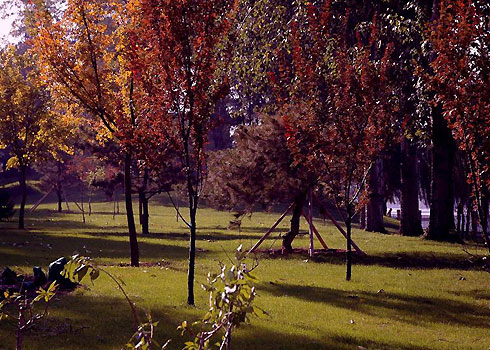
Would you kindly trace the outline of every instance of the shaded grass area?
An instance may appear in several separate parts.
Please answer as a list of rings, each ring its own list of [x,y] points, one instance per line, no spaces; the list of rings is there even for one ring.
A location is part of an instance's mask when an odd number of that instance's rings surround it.
[[[420,350],[437,349],[489,349],[490,342],[490,276],[473,265],[460,245],[426,241],[416,238],[383,235],[354,230],[353,238],[367,253],[368,257],[356,257],[352,282],[346,282],[343,256],[332,256],[311,260],[306,255],[271,258],[262,255],[256,274],[259,279],[257,304],[269,312],[268,317],[253,320],[252,324],[236,331],[233,340],[235,349],[378,349]],[[203,315],[206,309],[207,294],[197,287],[196,307],[186,306],[187,243],[188,237],[185,225],[177,220],[173,209],[153,201],[151,207],[151,235],[139,236],[142,262],[149,263],[138,269],[118,266],[129,262],[129,246],[125,228],[125,215],[112,216],[112,203],[93,203],[93,213],[83,225],[80,213],[56,213],[54,203],[42,204],[39,209],[27,217],[27,231],[18,231],[14,222],[0,224],[0,266],[10,266],[20,272],[29,272],[33,265],[46,266],[51,260],[77,252],[93,257],[126,282],[128,291],[138,306],[150,310],[155,320],[160,320],[156,338],[162,340],[173,338],[170,349],[181,349],[184,340],[175,328],[184,320],[192,321]],[[120,349],[132,333],[132,320],[126,303],[107,278],[102,277],[96,284],[77,289],[73,294],[59,298],[54,302],[50,319],[27,336],[25,350],[51,349],[55,350]],[[278,214],[258,213],[244,219],[240,231],[227,229],[228,223],[233,217],[230,213],[201,209],[198,218],[196,285],[204,282],[208,271],[217,271],[219,260],[227,264],[229,254],[239,245],[249,248],[260,238],[276,219]],[[330,248],[345,248],[344,239],[333,227],[318,219],[317,226]],[[13,349],[12,327],[3,321],[0,325],[0,349]],[[288,219],[263,244],[261,248],[280,247],[280,233],[287,231]],[[466,246],[473,254],[482,255],[485,251],[481,246]],[[304,236],[295,241],[296,247],[308,247],[308,238]]]

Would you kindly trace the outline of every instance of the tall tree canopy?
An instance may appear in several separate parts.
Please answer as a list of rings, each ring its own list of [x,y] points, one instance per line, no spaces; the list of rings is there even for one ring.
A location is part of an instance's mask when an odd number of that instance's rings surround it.
[[[229,34],[234,18],[236,4],[226,0],[197,0],[177,1],[155,0],[142,0],[130,2],[138,19],[131,36],[131,47],[135,49],[132,62],[132,71],[142,91],[143,109],[148,111],[148,123],[163,142],[174,143],[179,151],[181,163],[185,173],[189,210],[190,245],[189,250],[188,293],[188,304],[194,304],[194,277],[196,246],[196,215],[205,173],[205,145],[217,102],[226,96],[228,89],[228,80],[224,72],[230,56]]]
[[[398,103],[395,86],[389,77],[390,64],[393,48],[390,43],[378,49],[376,16],[372,20],[372,24],[362,31],[349,32],[350,12],[348,8],[334,16],[330,0],[315,4],[308,4],[291,23],[291,54],[290,63],[286,60],[279,74],[272,74],[271,79],[277,83],[283,106],[280,112],[284,116],[289,146],[297,162],[308,169],[313,181],[325,183],[328,195],[341,207],[347,210],[346,222],[348,238],[347,257],[347,279],[350,279],[350,238],[351,224],[360,193],[374,161],[383,149],[393,131],[392,118],[397,109]]]
[[[126,211],[130,242],[131,266],[139,266],[139,252],[133,213],[131,189],[131,167],[134,156],[132,149],[138,125],[138,109],[136,105],[133,75],[128,62],[130,45],[128,33],[131,26],[130,7],[126,1],[78,0],[68,0],[59,19],[50,12],[44,1],[35,1],[28,9],[32,7],[36,24],[34,44],[35,51],[39,56],[39,64],[43,78],[49,85],[54,102],[61,108],[74,115],[85,115],[94,117],[88,120],[99,132],[99,138],[112,138],[116,140],[124,153],[124,161]]]
[[[439,17],[430,27],[429,39],[435,55],[430,67],[432,71],[427,77],[430,89],[434,92],[433,103],[442,106],[443,114],[455,138],[460,149],[467,154],[467,164],[470,172],[469,179],[472,185],[473,195],[486,242],[490,250],[490,237],[487,231],[488,211],[483,203],[488,200],[488,187],[490,183],[489,169],[490,163],[490,88],[490,37],[489,22],[490,6],[486,1],[470,0],[464,0],[452,1],[444,0],[440,2]]]
[[[51,103],[51,98],[44,85],[40,81],[35,59],[30,53],[20,52],[15,46],[9,46],[0,52],[0,149],[7,148],[11,156],[7,163],[7,168],[19,168],[19,181],[22,194],[19,213],[19,228],[24,228],[24,210],[26,202],[26,174],[27,168],[37,162],[58,157],[59,152],[70,152],[68,140],[73,137],[74,121],[63,114]]]

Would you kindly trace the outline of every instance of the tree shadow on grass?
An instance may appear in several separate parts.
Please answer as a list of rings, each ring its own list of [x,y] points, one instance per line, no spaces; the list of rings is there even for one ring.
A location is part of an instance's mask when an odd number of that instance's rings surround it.
[[[75,350],[86,350],[121,349],[134,332],[131,312],[125,300],[120,298],[102,296],[68,295],[53,303],[50,323],[53,328],[64,329],[61,333],[55,336],[50,334],[50,329],[35,329],[26,336],[26,348],[33,350],[49,349],[56,350],[66,349]],[[316,349],[323,348],[319,342],[304,336],[286,334],[255,326],[244,326],[234,333],[233,342],[233,349]],[[167,339],[172,339],[167,349],[182,349],[185,341],[191,340],[189,335],[182,336],[177,327],[185,320],[191,323],[204,315],[206,311],[181,305],[174,306],[164,305],[157,309],[153,308],[151,312],[153,321],[159,321],[155,334],[155,339],[161,343],[165,343]],[[14,336],[5,344],[8,349],[14,348]],[[144,313],[141,309],[139,313],[141,320],[146,320]],[[0,333],[14,330],[4,328]],[[137,305],[142,306],[140,301],[136,300]],[[67,323],[69,327],[59,327]]]
[[[379,266],[392,268],[409,269],[439,269],[462,270],[481,270],[481,264],[476,263],[463,254],[449,253],[415,252],[405,252],[397,253],[393,252],[375,255],[368,254],[364,256],[353,253],[353,264],[367,266]],[[335,252],[321,252],[311,260],[318,263],[326,263],[338,265],[345,265],[345,253],[341,251]],[[277,254],[273,255],[269,254],[261,254],[262,258],[279,258],[303,259],[310,259],[306,248],[302,254],[295,254],[285,255]]]
[[[390,343],[379,341],[375,339],[371,339],[352,336],[346,335],[336,335],[329,339],[333,344],[342,345],[339,347],[326,347],[330,350],[339,349],[356,349],[365,348],[369,349],[390,350],[433,350],[433,348],[423,346],[419,346],[411,344],[404,344],[396,342],[390,342]]]
[[[478,270],[481,268],[463,254],[447,253],[417,252],[403,252],[399,253],[387,253],[376,255],[369,254],[365,256],[353,255],[353,263],[360,265],[370,266],[374,265],[394,268],[415,269],[446,269],[469,270]],[[343,255],[331,256],[326,255],[318,258],[316,261],[337,264],[345,264],[345,260]]]
[[[462,326],[468,326],[486,329],[490,328],[490,310],[468,303],[450,299],[414,296],[392,293],[378,293],[362,291],[352,292],[323,287],[308,286],[280,283],[261,284],[259,288],[275,296],[281,296],[294,297],[302,300],[328,304],[337,307],[344,308],[378,317],[387,317],[415,325],[422,325],[426,323],[450,323]]]
[[[88,222],[83,224],[81,214],[79,219],[70,219],[63,215],[46,210],[43,210],[33,215],[28,212],[26,212],[25,225],[27,229],[41,229],[46,231],[56,229],[56,230],[63,229],[68,229],[72,230],[81,229],[92,229],[101,228]],[[2,222],[0,232],[3,230],[17,230],[18,224],[16,217],[8,222]]]
[[[38,233],[34,234],[27,232],[22,232],[16,233],[15,238],[9,237],[8,232],[3,236],[0,232],[0,253],[2,256],[2,263],[6,265],[35,265],[46,266],[52,261],[62,256],[69,257],[75,252],[97,259],[119,259],[124,262],[129,262],[130,251],[128,241],[110,239],[110,237],[98,235],[89,237],[72,235],[47,235]],[[183,261],[188,259],[188,248],[181,246],[166,244],[158,242],[139,241],[140,261],[160,261],[163,259],[170,261]],[[201,251],[197,254],[203,256],[207,251]]]
[[[57,298],[51,308],[51,313],[46,323],[42,323],[27,334],[25,338],[25,348],[32,350],[67,350],[109,350],[122,348],[134,332],[131,311],[123,298],[99,296],[78,295],[74,294]],[[320,339],[298,334],[292,334],[280,331],[280,320],[274,320],[270,327],[255,326],[252,318],[252,325],[244,326],[234,332],[232,343],[234,349],[258,349],[279,350],[290,349],[315,350],[319,349],[332,350],[349,350],[356,349],[360,346],[379,349],[402,350],[431,350],[424,347],[402,344],[394,342],[390,343],[352,336],[331,334],[322,334]],[[155,334],[155,339],[161,343],[165,343],[167,339],[172,339],[168,349],[173,350],[182,349],[185,341],[189,340],[189,336],[182,336],[177,329],[184,319],[191,322],[202,316],[205,311],[181,305],[175,306],[163,305],[157,309],[153,308],[151,314],[154,321],[159,321]],[[5,341],[0,344],[0,349],[13,349],[14,345],[13,327],[3,327],[0,331],[0,336],[5,335]],[[146,320],[142,309],[139,314],[142,320]],[[142,306],[141,302],[137,301],[138,306]]]
[[[229,232],[225,233],[217,231],[203,232],[198,228],[196,239],[199,241],[222,241],[245,240],[257,240],[261,237],[258,235],[245,235],[234,232]],[[179,233],[177,232],[150,232],[150,234],[140,235],[137,236],[150,240],[154,239],[163,240],[188,241],[190,235],[186,232]],[[96,232],[86,231],[82,234],[91,235],[95,237],[101,236],[104,237],[109,237],[111,236],[116,237],[127,236],[127,232]],[[271,235],[266,239],[272,240],[278,238]]]
[[[451,291],[450,293],[457,296],[462,296],[472,298],[479,300],[481,300],[490,301],[490,290],[488,289],[473,289],[475,290],[467,291]]]
[[[49,322],[42,323],[27,334],[25,341],[25,348],[40,350],[48,349],[55,350],[67,349],[74,350],[122,349],[134,332],[132,315],[128,305],[123,298],[100,296],[68,295],[61,297],[52,304]],[[172,337],[176,344],[170,349],[181,349],[184,341],[178,332],[176,327],[185,319],[196,319],[191,310],[181,307],[178,313],[170,308],[151,311],[153,321],[160,321],[156,331],[155,339],[162,344]],[[15,349],[14,342],[15,338],[12,334],[7,343],[0,345],[11,346],[4,349]],[[144,311],[140,310],[139,314],[141,321],[146,321]],[[0,334],[11,330],[0,330]],[[115,287],[114,293],[119,294]]]

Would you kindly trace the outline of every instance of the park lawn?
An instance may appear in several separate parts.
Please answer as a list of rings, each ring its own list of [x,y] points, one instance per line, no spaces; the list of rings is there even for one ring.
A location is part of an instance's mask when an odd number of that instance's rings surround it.
[[[234,349],[397,349],[401,350],[470,349],[481,350],[490,348],[490,275],[473,266],[461,245],[432,242],[414,238],[385,235],[354,230],[353,238],[368,254],[368,258],[358,259],[353,269],[353,280],[346,283],[343,257],[333,257],[314,261],[305,256],[282,258],[261,257],[255,273],[259,280],[257,305],[266,310],[270,316],[253,319],[252,323],[235,331],[233,341]],[[111,203],[98,202],[93,205],[93,213],[83,225],[80,213],[55,213],[53,203],[42,204],[36,212],[27,215],[26,231],[18,231],[14,222],[0,224],[0,266],[9,266],[17,271],[28,273],[34,264],[45,267],[59,256],[69,256],[75,252],[92,257],[124,280],[130,295],[139,307],[149,310],[155,320],[159,320],[157,340],[172,338],[169,349],[181,349],[185,340],[175,328],[184,320],[194,321],[206,312],[207,293],[196,287],[196,307],[186,306],[187,248],[187,230],[181,221],[177,222],[174,209],[154,202],[151,207],[151,235],[139,236],[141,262],[153,264],[137,268],[125,267],[129,260],[129,247],[125,226],[125,215],[119,214],[113,220]],[[120,349],[132,333],[132,322],[129,309],[122,296],[107,278],[101,277],[93,287],[90,283],[68,295],[58,297],[52,306],[49,319],[26,336],[24,350],[87,350]],[[228,256],[241,244],[246,248],[251,247],[277,218],[278,213],[257,213],[243,220],[241,231],[227,229],[228,223],[233,217],[230,213],[201,208],[198,218],[198,248],[195,285],[205,282],[208,271],[218,271],[218,261],[228,263]],[[317,220],[317,226],[328,245],[335,248],[343,248],[346,243],[334,227]],[[4,321],[0,325],[0,349],[14,349],[13,327]],[[279,233],[287,231],[287,219],[271,237],[264,242],[263,248],[280,247]],[[463,247],[475,254],[484,254],[483,248],[467,245]],[[307,247],[308,239],[304,236],[295,241],[295,246]]]

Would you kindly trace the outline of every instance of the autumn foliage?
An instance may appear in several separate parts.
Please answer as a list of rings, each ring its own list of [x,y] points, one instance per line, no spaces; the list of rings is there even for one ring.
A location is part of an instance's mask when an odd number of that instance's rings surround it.
[[[431,90],[434,95],[432,103],[442,106],[444,116],[460,148],[466,155],[466,161],[470,172],[468,181],[472,184],[475,207],[478,208],[480,222],[488,245],[490,238],[487,231],[488,214],[484,208],[483,202],[489,200],[483,196],[490,184],[489,168],[490,162],[490,86],[490,58],[488,54],[490,50],[489,11],[488,4],[483,1],[462,0],[454,1],[443,0],[440,5],[440,11],[438,20],[428,28],[429,39],[435,54],[434,58],[430,65],[431,71],[425,77]]]
[[[310,176],[311,184],[322,183],[331,199],[340,207],[347,210],[347,223],[349,227],[368,174],[373,163],[383,150],[392,133],[392,119],[397,108],[396,91],[389,75],[392,45],[388,44],[376,51],[377,37],[376,17],[367,31],[349,34],[349,11],[333,17],[331,7],[331,1],[325,1],[320,5],[307,5],[303,13],[291,23],[291,55],[285,59],[279,73],[272,73],[271,78],[277,85],[283,106],[279,112],[283,117],[287,130],[288,144],[297,164],[301,165]]]
[[[188,304],[194,304],[194,294],[193,290],[195,255],[196,225],[196,215],[205,175],[205,148],[209,131],[217,102],[226,96],[228,89],[226,69],[230,54],[231,28],[234,16],[236,4],[225,0],[198,0],[180,1],[142,0],[132,2],[136,23],[129,37],[132,50],[131,69],[140,92],[141,105],[148,131],[160,142],[171,144],[177,151],[185,174],[189,211],[190,247],[189,254],[188,293]]]

